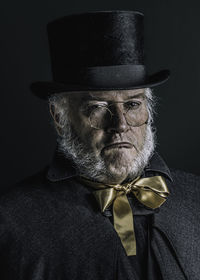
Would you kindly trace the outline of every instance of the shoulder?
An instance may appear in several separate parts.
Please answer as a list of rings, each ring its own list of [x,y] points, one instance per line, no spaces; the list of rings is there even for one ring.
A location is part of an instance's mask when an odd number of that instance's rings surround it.
[[[180,203],[180,205],[186,204],[185,205],[187,208],[189,205],[193,205],[194,208],[199,209],[200,207],[200,176],[197,175],[192,173],[187,172],[177,169],[170,168],[171,175],[173,180],[174,181],[170,183],[170,187],[171,195],[176,203]]]
[[[73,195],[73,185],[70,181],[51,183],[46,177],[46,170],[42,170],[32,176],[28,177],[21,181],[10,187],[8,191],[3,193],[0,197],[0,240],[4,237],[7,239],[9,235],[13,237],[13,235],[22,240],[24,236],[28,236],[29,231],[36,232],[45,231],[47,227],[54,229],[56,221],[62,221],[61,227],[64,223],[67,227],[71,220],[80,215],[81,208],[79,207],[80,203],[76,207],[76,194]],[[0,245],[1,247],[1,240]]]
[[[12,197],[16,199],[21,196],[28,196],[31,192],[36,191],[43,190],[46,183],[45,175],[46,171],[46,167],[38,172],[32,175],[27,177],[22,180],[15,183],[16,184],[11,185],[6,189],[1,192],[0,199],[1,202],[5,200],[12,199]]]
[[[197,185],[200,181],[200,176],[192,173],[177,169],[171,168],[170,167],[171,174],[174,180],[184,182],[189,182],[194,184],[197,183]]]
[[[61,184],[57,183],[52,183],[46,178],[46,174],[49,167],[45,167],[45,168],[38,172],[32,175],[27,177],[11,186],[5,191],[1,194],[0,199],[0,214],[6,213],[7,217],[9,216],[16,217],[16,215],[26,217],[36,215],[37,210],[41,215],[50,210],[56,202],[57,200],[62,199],[62,188]],[[68,182],[65,182],[65,186],[68,186]]]
[[[186,172],[178,169],[174,169],[172,168],[170,169],[171,173],[174,183],[179,185],[186,190],[186,188],[189,192],[196,191],[200,192],[200,176],[192,173]]]
[[[7,217],[17,217],[29,220],[29,217],[39,217],[41,218],[54,213],[62,212],[64,208],[68,213],[74,213],[70,210],[75,208],[79,209],[81,204],[82,205],[88,202],[88,189],[81,187],[79,183],[74,180],[70,178],[56,182],[52,182],[47,179],[47,173],[48,167],[46,167],[38,173],[28,177],[12,186],[5,192],[0,196],[0,215],[4,215],[4,213]]]
[[[1,247],[2,242],[8,242],[5,240],[10,240],[11,236],[15,235],[17,230],[15,229],[20,228],[21,233],[23,233],[23,227],[21,227],[22,224],[27,225],[30,218],[34,215],[36,207],[36,203],[37,205],[41,199],[41,195],[39,195],[44,187],[44,170],[41,171],[18,182],[10,186],[5,190],[1,192],[0,199],[0,241],[1,239],[0,245]],[[29,220],[27,218],[29,214]],[[37,195],[39,198],[37,200]]]
[[[26,213],[29,213],[33,212],[37,205],[41,204],[41,202],[47,194],[46,188],[46,184],[45,175],[46,167],[44,169],[8,187],[8,189],[1,193],[0,200],[0,211],[1,219],[3,215],[8,219],[26,216]]]

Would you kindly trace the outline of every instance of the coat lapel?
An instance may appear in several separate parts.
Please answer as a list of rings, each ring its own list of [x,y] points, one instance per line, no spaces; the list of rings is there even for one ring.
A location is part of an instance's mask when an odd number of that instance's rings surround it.
[[[183,182],[181,184],[176,180],[173,182],[168,181],[168,186],[170,191],[170,195],[165,203],[160,207],[160,211],[155,214],[152,228],[152,246],[163,275],[165,279],[187,279],[198,280],[200,273],[200,240],[199,242],[200,230],[196,211],[199,207],[191,200],[194,199],[194,195],[189,195],[187,191],[189,186]]]

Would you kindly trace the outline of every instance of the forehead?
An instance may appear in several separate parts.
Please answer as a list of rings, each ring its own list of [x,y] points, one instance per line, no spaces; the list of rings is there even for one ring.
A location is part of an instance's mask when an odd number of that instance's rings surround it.
[[[122,101],[133,98],[141,98],[141,99],[145,97],[145,89],[136,89],[132,90],[120,90],[100,91],[95,91],[79,92],[75,92],[71,94],[70,95],[71,98],[74,99],[82,101],[87,100],[97,100],[116,101]]]

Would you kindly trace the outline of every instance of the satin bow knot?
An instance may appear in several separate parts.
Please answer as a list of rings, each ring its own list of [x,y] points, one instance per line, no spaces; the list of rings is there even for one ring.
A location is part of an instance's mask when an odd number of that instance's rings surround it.
[[[130,185],[132,184],[129,184],[126,186],[121,185],[117,184],[119,185],[114,185],[113,187],[115,190],[122,191],[127,194],[131,192],[132,189],[134,189],[134,186]]]

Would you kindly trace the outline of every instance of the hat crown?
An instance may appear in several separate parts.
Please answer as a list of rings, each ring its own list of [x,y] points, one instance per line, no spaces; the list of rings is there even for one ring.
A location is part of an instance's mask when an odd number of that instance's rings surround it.
[[[132,11],[107,11],[103,12],[94,12],[67,16],[54,21],[48,24],[47,27],[54,78],[56,78],[55,74],[59,69],[76,68],[115,65],[140,64],[144,64],[143,23],[143,16],[141,13]]]
[[[48,24],[47,27],[52,65],[53,81],[49,82],[39,82],[32,83],[31,88],[34,94],[45,99],[52,94],[64,92],[96,90],[113,90],[132,89],[156,86],[166,81],[169,76],[169,70],[164,70],[150,76],[147,74],[146,67],[144,63],[144,17],[142,13],[133,11],[99,11],[86,13],[70,15],[60,18]]]

